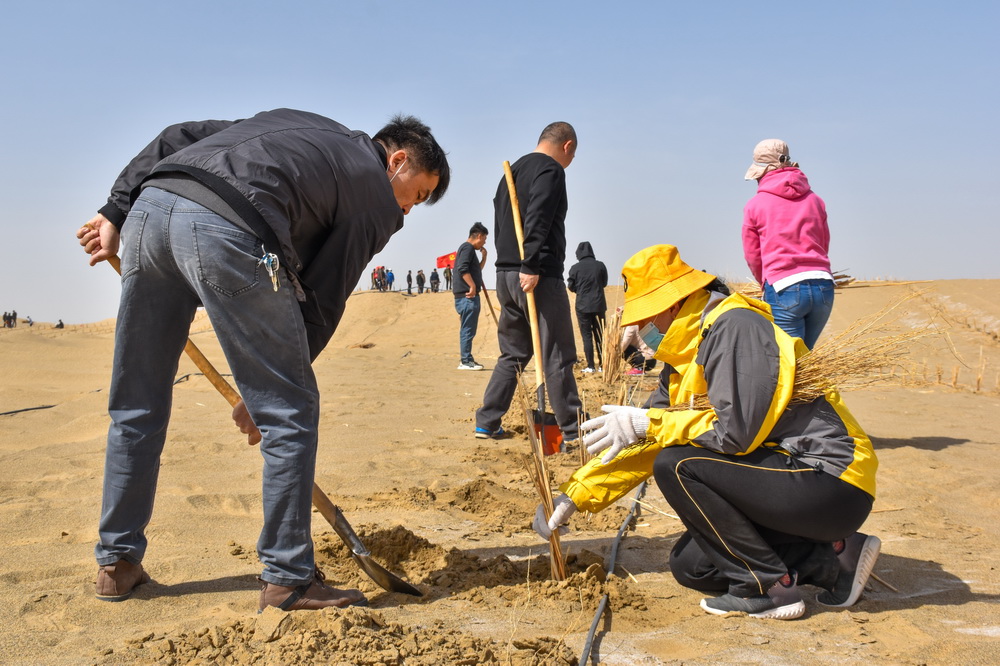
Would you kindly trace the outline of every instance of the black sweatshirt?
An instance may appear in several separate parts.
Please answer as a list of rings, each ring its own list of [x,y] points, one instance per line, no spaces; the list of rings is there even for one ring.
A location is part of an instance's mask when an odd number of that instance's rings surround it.
[[[498,272],[514,271],[562,279],[566,252],[565,218],[567,211],[567,199],[564,168],[553,158],[542,153],[532,152],[518,159],[511,167],[514,178],[524,232],[524,261],[520,258],[506,179],[502,177],[494,200],[495,222],[496,268]]]
[[[469,274],[477,288],[477,294],[482,286],[482,276],[479,257],[473,245],[467,241],[461,245],[456,253],[455,265],[453,272],[453,282],[452,291],[456,296],[468,294],[469,287],[463,277],[464,274]]]

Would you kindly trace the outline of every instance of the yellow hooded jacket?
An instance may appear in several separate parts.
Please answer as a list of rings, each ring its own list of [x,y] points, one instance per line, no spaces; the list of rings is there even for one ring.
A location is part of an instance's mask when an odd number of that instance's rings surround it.
[[[711,294],[703,289],[688,297],[657,350],[656,357],[669,365],[663,372],[673,369],[668,380],[670,403],[676,407],[690,402],[695,395],[707,393],[713,409],[647,410],[651,422],[644,441],[623,450],[608,465],[602,465],[598,456],[573,474],[560,488],[581,511],[597,512],[616,501],[652,474],[653,463],[661,448],[688,444],[730,455],[743,455],[763,446],[779,450],[861,489],[874,498],[877,460],[870,440],[847,409],[836,389],[810,403],[791,404],[797,359],[809,351],[799,338],[792,338],[774,324],[768,306],[761,301],[733,293],[706,312]]]

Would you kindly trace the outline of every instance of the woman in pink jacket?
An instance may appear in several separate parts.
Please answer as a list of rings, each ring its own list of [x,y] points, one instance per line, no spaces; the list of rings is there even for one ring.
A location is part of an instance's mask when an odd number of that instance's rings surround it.
[[[774,323],[792,336],[801,338],[810,349],[814,346],[831,313],[834,295],[834,283],[828,258],[829,234],[825,204],[811,189],[808,181],[796,162],[790,161],[787,143],[777,139],[769,139],[759,142],[754,150],[753,161],[745,176],[745,180],[758,180],[758,192],[745,206],[742,233],[745,258],[755,278],[763,288],[763,300],[771,306]]]

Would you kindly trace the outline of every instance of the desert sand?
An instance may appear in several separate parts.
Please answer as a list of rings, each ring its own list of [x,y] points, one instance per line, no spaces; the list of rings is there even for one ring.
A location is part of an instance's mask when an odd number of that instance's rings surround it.
[[[528,450],[523,418],[512,411],[504,422],[515,434],[502,442],[473,439],[473,416],[490,373],[458,371],[457,319],[450,294],[354,293],[339,331],[316,364],[323,404],[317,482],[342,509],[378,561],[424,591],[421,599],[383,591],[360,572],[323,518],[314,512],[313,529],[319,564],[338,586],[360,587],[371,599],[370,609],[256,614],[259,566],[254,549],[260,523],[260,457],[233,427],[227,404],[186,357],[181,362],[145,565],[154,580],[124,603],[96,601],[93,550],[100,500],[114,321],[52,329],[51,323],[0,331],[0,504],[0,662],[7,664],[307,664],[375,664],[576,663],[601,595],[610,595],[591,655],[593,664],[710,663],[800,663],[993,664],[1000,662],[1000,487],[995,447],[1000,444],[1000,280],[906,284],[858,283],[840,291],[826,336],[918,289],[924,292],[906,304],[900,324],[917,329],[933,322],[943,333],[913,346],[914,384],[848,392],[844,399],[874,440],[880,460],[879,495],[865,530],[880,536],[884,548],[865,596],[852,609],[824,609],[806,588],[807,615],[792,623],[707,615],[697,607],[701,594],[677,586],[668,570],[667,553],[682,529],[654,485],[647,491],[640,515],[622,540],[617,565],[605,583],[599,572],[628,508],[628,499],[594,517],[576,516],[564,541],[571,576],[562,583],[548,582],[547,546],[529,528],[537,500],[522,459]],[[484,309],[473,353],[489,370],[497,358],[496,328]],[[192,325],[192,338],[223,373],[228,371],[207,319],[201,314]],[[609,392],[598,376],[578,376],[590,410]],[[556,483],[565,479],[580,461],[575,453],[548,458]],[[639,379],[637,397],[654,387],[655,375]],[[621,303],[620,289],[609,288],[609,303]]]

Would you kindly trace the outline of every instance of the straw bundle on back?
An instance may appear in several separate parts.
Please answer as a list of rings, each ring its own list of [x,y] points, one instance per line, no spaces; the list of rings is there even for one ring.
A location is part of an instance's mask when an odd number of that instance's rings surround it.
[[[891,333],[893,320],[888,317],[909,300],[920,295],[919,292],[907,296],[868,317],[860,319],[839,334],[818,344],[815,348],[797,360],[792,403],[810,402],[826,394],[830,389],[847,390],[882,385],[919,382],[915,373],[911,371],[905,359],[911,344],[918,339],[937,334],[936,330],[927,328],[897,333]],[[674,406],[667,409],[712,409],[707,395],[701,394],[694,397],[693,403]],[[902,369],[897,375],[896,369]]]

